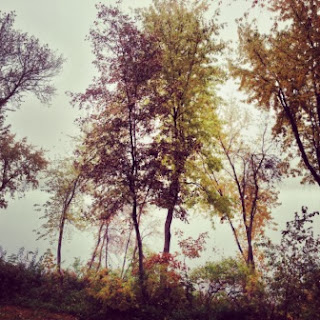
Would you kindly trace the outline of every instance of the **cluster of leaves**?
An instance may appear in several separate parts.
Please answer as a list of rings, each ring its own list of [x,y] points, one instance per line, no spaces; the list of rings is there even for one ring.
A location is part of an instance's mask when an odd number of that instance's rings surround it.
[[[18,194],[23,195],[28,188],[36,188],[38,185],[38,177],[39,171],[43,170],[46,166],[48,162],[44,159],[43,150],[34,150],[35,148],[31,145],[27,143],[26,138],[19,141],[15,140],[15,135],[11,133],[7,127],[3,127],[3,123],[0,118],[0,200],[0,209],[6,208],[8,204],[8,195],[14,198]]]

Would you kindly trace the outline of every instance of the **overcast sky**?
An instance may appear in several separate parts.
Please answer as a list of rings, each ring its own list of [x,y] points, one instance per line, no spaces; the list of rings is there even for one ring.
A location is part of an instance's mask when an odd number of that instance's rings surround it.
[[[34,98],[26,97],[19,110],[9,115],[8,120],[12,125],[12,131],[17,133],[18,137],[28,137],[29,142],[46,150],[51,159],[73,151],[70,136],[77,135],[78,130],[74,123],[79,111],[71,106],[66,91],[83,92],[90,83],[95,71],[91,63],[93,57],[91,53],[90,44],[85,38],[95,18],[95,0],[0,0],[1,4],[0,9],[5,12],[15,11],[17,16],[15,24],[16,28],[35,36],[43,43],[47,43],[50,48],[63,55],[66,60],[60,75],[55,78],[57,92],[49,107],[41,104]],[[36,203],[43,203],[46,199],[45,194],[40,191],[33,191],[26,194],[24,199],[11,200],[8,210],[0,212],[0,244],[11,253],[16,251],[23,246],[30,251],[38,247],[42,253],[48,246],[47,242],[35,242],[36,236],[31,230],[38,228],[43,222],[38,219],[40,215],[32,206]],[[294,211],[299,211],[302,205],[308,205],[312,210],[320,209],[319,190],[308,186],[300,186],[296,181],[290,180],[279,186],[281,188],[280,199],[283,205],[274,211],[275,220],[279,223],[279,230],[284,226],[285,221],[292,218]],[[235,252],[234,240],[228,226],[222,226],[218,223],[207,246],[208,250],[205,260],[217,256],[226,256]],[[234,19],[239,18],[244,10],[246,4],[244,0],[235,1],[232,6],[222,8],[221,20],[229,23],[222,34],[225,39],[236,39],[237,31]],[[64,256],[80,256],[85,260],[89,257],[92,247],[92,238],[89,233],[78,233],[64,250]],[[195,236],[200,233],[212,229],[209,222],[198,222],[202,219],[194,217],[186,228],[190,232]],[[138,0],[133,4],[130,0],[126,0],[122,2],[125,9],[130,6],[143,7],[151,2]],[[258,13],[257,18],[263,23],[268,24],[267,17],[262,13]],[[233,87],[223,89],[229,94],[236,95]],[[107,4],[112,4],[116,1],[101,1]],[[159,251],[162,246],[162,238],[159,242]],[[269,233],[274,237],[280,233]],[[211,248],[215,248],[217,252],[213,253]],[[160,230],[164,227],[161,223]]]

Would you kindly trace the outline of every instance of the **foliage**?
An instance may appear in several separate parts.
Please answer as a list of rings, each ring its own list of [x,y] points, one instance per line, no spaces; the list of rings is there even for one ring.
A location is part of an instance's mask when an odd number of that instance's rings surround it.
[[[275,153],[272,142],[267,137],[267,125],[261,122],[262,132],[256,132],[254,140],[247,135],[251,134],[253,120],[238,107],[234,105],[236,101],[232,101],[223,106],[221,118],[223,122],[222,131],[217,139],[218,145],[216,149],[220,152],[220,167],[217,171],[217,164],[212,159],[212,151],[203,153],[197,164],[204,168],[203,172],[194,168],[194,180],[198,180],[196,195],[196,201],[202,209],[210,212],[212,217],[219,215],[221,223],[229,224],[241,256],[247,264],[254,268],[255,262],[256,250],[253,245],[263,237],[266,227],[272,223],[271,209],[277,205],[278,193],[275,189],[276,183],[280,181],[282,172],[280,159]]]
[[[123,279],[116,274],[112,270],[104,269],[99,272],[94,273],[89,278],[91,287],[93,287],[89,289],[89,294],[96,298],[97,300],[101,301],[104,307],[115,308],[121,311],[126,311],[131,309],[137,305],[137,299],[136,295],[135,288],[136,283],[133,278]]]
[[[265,319],[267,312],[267,306],[263,303],[265,296],[265,284],[260,273],[254,270],[242,261],[238,261],[232,258],[228,258],[221,261],[215,262],[207,262],[204,266],[194,269],[191,275],[191,279],[198,288],[197,293],[197,299],[198,303],[205,306],[208,313],[214,314],[217,319],[254,319],[261,318]]]
[[[161,58],[160,81],[156,88],[158,95],[157,108],[161,110],[158,142],[162,166],[157,174],[161,177],[162,187],[159,191],[160,195],[156,202],[159,207],[167,209],[167,215],[165,227],[164,253],[169,253],[171,236],[170,230],[173,217],[178,217],[182,220],[186,219],[185,203],[189,195],[188,189],[184,183],[188,174],[188,162],[192,162],[204,144],[212,146],[211,142],[219,129],[219,123],[216,113],[217,98],[215,90],[218,83],[222,82],[224,74],[216,62],[217,58],[224,46],[218,39],[218,33],[220,26],[215,23],[214,19],[206,21],[204,16],[209,7],[206,1],[183,1],[164,0],[155,2],[148,9],[140,11],[146,31],[154,35],[156,43],[161,49]]]
[[[17,193],[22,195],[29,187],[34,188],[38,187],[38,182],[37,178],[38,174],[48,164],[44,158],[42,150],[36,151],[32,145],[27,144],[26,138],[19,141],[15,141],[15,135],[10,132],[10,128],[4,124],[7,110],[12,110],[20,104],[24,95],[28,92],[34,93],[41,101],[47,101],[52,96],[54,89],[50,83],[53,77],[60,71],[63,61],[61,56],[57,56],[49,49],[47,45],[40,45],[39,40],[12,28],[15,18],[15,13],[5,13],[0,11],[0,127],[0,209],[7,207],[8,201],[5,196],[8,194],[13,198]]]
[[[206,238],[208,238],[208,232],[200,233],[197,239],[193,239],[192,237],[189,237],[185,239],[181,239],[178,240],[178,244],[182,251],[183,256],[192,259],[199,258],[201,254],[201,252],[205,250]],[[183,232],[181,231],[179,232],[178,233],[180,238],[183,236]]]
[[[48,162],[44,159],[43,150],[36,150],[32,145],[28,144],[26,138],[19,141],[15,140],[15,135],[11,133],[7,127],[4,127],[3,123],[0,118],[0,200],[0,209],[6,208],[8,204],[7,195],[11,196],[11,198],[14,198],[16,194],[23,195],[28,188],[36,188],[38,185],[38,178],[39,172],[45,168]]]
[[[0,115],[4,112],[5,108],[9,109],[8,104],[10,101],[10,109],[15,105],[20,105],[23,95],[28,92],[34,93],[41,101],[47,101],[54,91],[53,87],[50,83],[52,78],[60,71],[63,61],[62,56],[57,56],[51,51],[47,45],[41,45],[38,39],[20,31],[13,29],[13,25],[15,18],[14,12],[8,13],[0,12],[0,89]]]
[[[294,159],[298,154],[301,160],[301,165],[290,172],[294,175],[304,174],[303,182],[320,183],[320,129],[319,122],[320,118],[319,45],[320,16],[318,8],[320,4],[318,0],[274,0],[269,2],[268,6],[274,15],[274,24],[269,34],[265,35],[260,33],[257,27],[248,23],[239,25],[239,33],[240,39],[239,50],[240,56],[237,66],[233,68],[233,74],[241,79],[241,88],[249,94],[249,101],[257,102],[259,108],[270,109],[274,110],[276,117],[276,122],[273,128],[273,134],[281,140],[283,149],[287,154],[287,161]]]
[[[172,298],[168,293],[175,288],[177,288],[181,279],[180,271],[182,271],[182,264],[178,261],[174,255],[168,254],[160,254],[152,254],[145,262],[145,266],[147,275],[147,285],[149,292],[149,297],[158,303],[164,299],[168,299],[169,302]]]
[[[317,319],[320,306],[318,297],[320,292],[320,266],[319,251],[320,239],[319,234],[314,233],[312,225],[314,218],[320,213],[316,212],[308,212],[308,208],[303,207],[301,214],[295,213],[295,219],[286,223],[286,229],[282,231],[282,237],[280,245],[267,244],[266,251],[267,268],[269,271],[266,281],[268,286],[268,303],[270,307],[270,319]]]
[[[61,312],[77,314],[79,316],[86,313],[90,307],[88,303],[89,299],[85,291],[85,282],[74,275],[70,272],[65,272],[63,284],[60,282],[58,274],[51,270],[50,255],[46,254],[38,258],[38,253],[28,252],[25,253],[23,247],[17,254],[13,254],[7,257],[3,253],[0,260],[0,304],[11,304],[28,307],[35,309],[43,308],[55,312]]]

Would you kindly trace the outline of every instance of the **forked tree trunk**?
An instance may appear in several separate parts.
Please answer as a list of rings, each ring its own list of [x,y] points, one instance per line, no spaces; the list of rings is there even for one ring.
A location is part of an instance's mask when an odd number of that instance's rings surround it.
[[[98,234],[98,237],[96,245],[91,258],[89,265],[88,270],[91,270],[92,267],[94,262],[97,255],[97,254],[101,240],[101,236],[103,225],[102,223],[101,223]]]

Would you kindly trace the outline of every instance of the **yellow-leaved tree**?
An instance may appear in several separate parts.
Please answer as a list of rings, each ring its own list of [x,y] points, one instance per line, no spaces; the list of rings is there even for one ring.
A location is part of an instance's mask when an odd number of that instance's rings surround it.
[[[241,78],[241,88],[249,94],[249,101],[257,103],[259,108],[275,111],[276,122],[273,128],[273,134],[281,140],[283,149],[287,154],[287,161],[291,160],[298,155],[302,161],[298,167],[291,170],[292,174],[304,174],[303,182],[308,182],[320,184],[320,15],[319,10],[320,0],[273,0],[268,2],[268,9],[274,14],[274,23],[269,34],[261,34],[255,24],[246,22],[239,25],[239,59],[232,69],[234,76]]]
[[[188,162],[193,162],[204,145],[213,147],[212,142],[218,131],[220,125],[216,113],[217,99],[216,94],[216,85],[222,82],[224,76],[221,68],[217,64],[217,57],[221,52],[224,46],[219,40],[218,33],[220,26],[213,21],[207,21],[204,16],[209,7],[207,1],[191,1],[155,0],[152,6],[142,12],[145,30],[153,34],[161,51],[162,64],[160,74],[160,80],[156,89],[158,98],[158,107],[161,111],[159,119],[160,125],[158,142],[162,161],[162,169],[159,174],[164,187],[159,192],[157,205],[167,210],[166,220],[164,230],[164,253],[170,253],[171,231],[171,224],[174,216],[184,220],[186,216],[185,201],[189,197],[185,182],[187,175]]]

